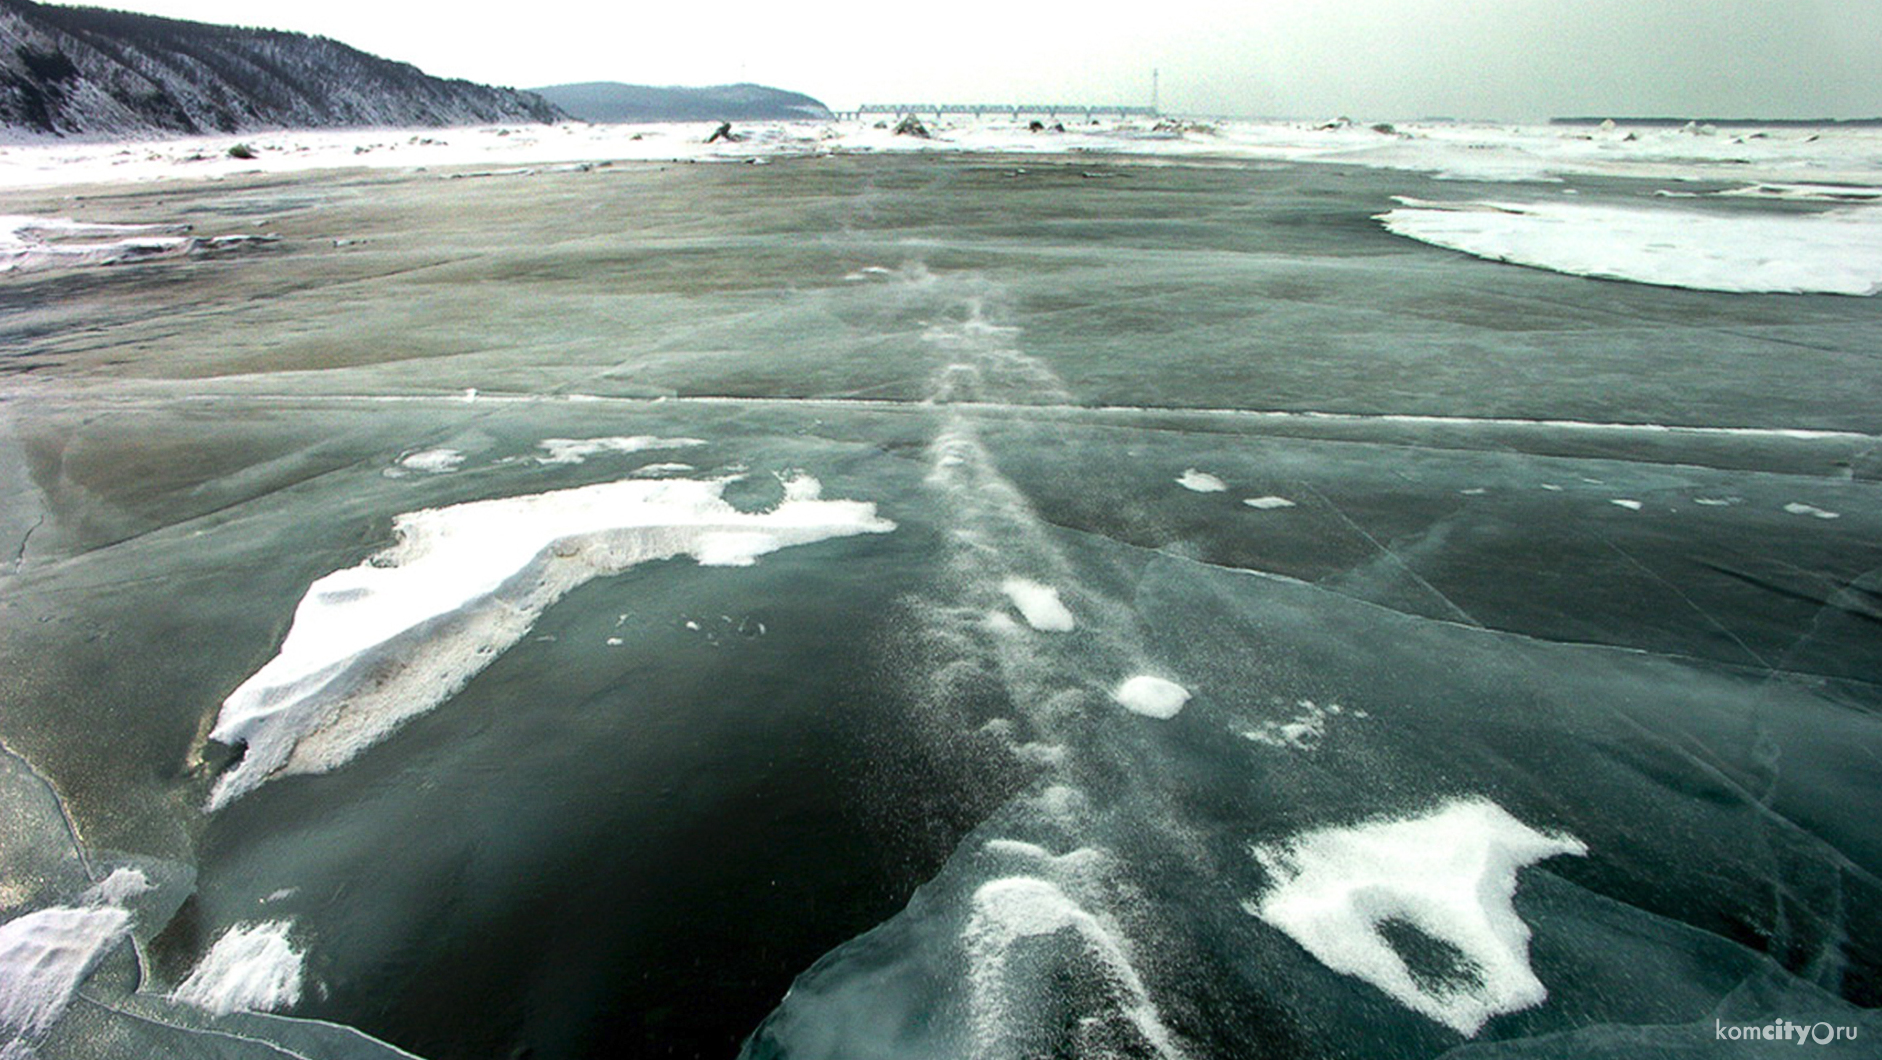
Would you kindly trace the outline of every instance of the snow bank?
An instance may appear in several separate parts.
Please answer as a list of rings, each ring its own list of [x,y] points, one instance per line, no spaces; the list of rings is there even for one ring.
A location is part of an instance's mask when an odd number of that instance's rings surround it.
[[[0,924],[0,1033],[15,1038],[36,1037],[52,1027],[64,1012],[77,989],[97,964],[127,934],[132,916],[120,907],[105,905],[82,908],[58,907],[39,910]]]
[[[536,458],[540,464],[579,464],[591,456],[603,453],[629,453],[642,451],[683,448],[705,444],[702,440],[689,438],[668,439],[651,436],[599,437],[583,439],[549,438],[537,443],[546,453]]]
[[[628,480],[527,496],[479,501],[399,515],[393,522],[397,543],[360,565],[328,574],[309,586],[277,655],[226,698],[210,738],[245,750],[239,760],[219,779],[208,802],[213,811],[276,775],[329,771],[381,739],[409,718],[436,707],[526,633],[541,612],[566,592],[596,576],[618,573],[642,562],[688,555],[704,566],[750,565],[767,552],[829,538],[894,529],[868,502],[819,500],[816,480],[801,476],[787,484],[784,500],[770,512],[740,513],[720,495],[730,480]]]
[[[1074,617],[1061,600],[1057,589],[1024,578],[1012,577],[1002,581],[1001,590],[1012,602],[1030,626],[1037,630],[1059,632],[1071,631],[1075,626]]]
[[[1487,799],[1454,800],[1426,816],[1305,832],[1279,844],[1256,846],[1251,851],[1272,880],[1269,890],[1243,908],[1288,935],[1329,968],[1371,983],[1411,1010],[1472,1037],[1491,1017],[1541,1004],[1548,993],[1528,965],[1529,930],[1512,907],[1518,869],[1559,854],[1585,855],[1587,847],[1575,838],[1536,832]],[[1407,926],[1457,954],[1450,968],[1412,967],[1385,930]]]
[[[1160,719],[1174,718],[1183,708],[1191,694],[1186,688],[1169,680],[1149,675],[1137,675],[1128,679],[1114,690],[1113,699],[1130,711],[1145,716]]]
[[[253,925],[239,924],[224,933],[189,975],[170,995],[172,1000],[185,1003],[219,1016],[238,1011],[274,1012],[299,1002],[302,990],[304,955],[289,942],[290,921],[272,921]]]
[[[1814,214],[1711,213],[1676,209],[1556,203],[1472,202],[1443,204],[1400,198],[1404,206],[1377,216],[1387,230],[1402,236],[1484,258],[1591,277],[1711,291],[1872,295],[1882,288],[1882,210],[1859,208]]]

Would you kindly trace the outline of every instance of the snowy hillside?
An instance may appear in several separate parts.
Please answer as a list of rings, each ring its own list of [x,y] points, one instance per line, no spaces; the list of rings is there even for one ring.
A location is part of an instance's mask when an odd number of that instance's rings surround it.
[[[411,65],[369,55],[333,40],[294,33],[203,24],[90,8],[57,7],[20,0],[0,0],[0,123],[9,132],[41,135],[235,132],[254,129],[388,125],[437,126],[494,121],[554,121],[562,117],[553,106],[533,94],[428,76]]]

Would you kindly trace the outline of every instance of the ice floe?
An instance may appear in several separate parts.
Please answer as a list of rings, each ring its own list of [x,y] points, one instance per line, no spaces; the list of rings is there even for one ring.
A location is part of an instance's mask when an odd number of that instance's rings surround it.
[[[580,583],[645,562],[687,555],[707,566],[745,566],[782,547],[895,528],[869,502],[820,500],[816,480],[800,477],[787,482],[783,501],[767,512],[740,512],[721,496],[731,480],[628,480],[533,495],[485,500],[401,514],[393,522],[396,544],[357,566],[327,574],[308,587],[277,655],[226,698],[210,738],[243,749],[240,757],[218,780],[207,804],[212,811],[278,774],[323,772],[343,763],[411,718],[438,705],[526,633],[542,610]]]
[[[1643,508],[1643,502],[1634,499],[1622,498],[1611,498],[1609,502],[1613,505],[1629,510],[1638,511]]]
[[[1140,674],[1127,679],[1112,692],[1113,700],[1132,712],[1145,716],[1160,719],[1174,718],[1181,711],[1191,696],[1190,691],[1181,685],[1161,677]]]
[[[1071,631],[1075,625],[1074,617],[1062,601],[1057,589],[1021,577],[1010,577],[1002,582],[1001,589],[1030,626],[1037,630],[1058,632]]]
[[[702,440],[690,438],[662,438],[650,436],[600,437],[580,439],[556,438],[545,439],[537,444],[545,453],[535,459],[541,464],[581,464],[589,457],[604,453],[622,453],[683,448],[706,444]]]
[[[1463,798],[1417,818],[1379,820],[1306,832],[1279,843],[1256,845],[1251,851],[1271,880],[1268,890],[1243,908],[1289,936],[1330,969],[1365,980],[1408,1008],[1471,1037],[1492,1017],[1542,1004],[1548,993],[1527,962],[1530,931],[1512,906],[1520,868],[1561,854],[1586,855],[1587,847],[1574,837],[1537,832],[1488,800]],[[1423,936],[1421,950],[1451,953],[1453,959],[1434,967],[1428,952],[1416,968],[1393,936]]]
[[[290,921],[271,921],[257,924],[237,924],[226,931],[171,995],[171,999],[220,1016],[239,1011],[272,1012],[293,1006],[301,999],[304,975],[304,955],[289,939]]]
[[[1250,507],[1261,510],[1275,510],[1295,507],[1297,503],[1292,500],[1284,497],[1272,495],[1244,499],[1243,503]]]
[[[1815,214],[1724,212],[1553,202],[1476,202],[1438,203],[1401,198],[1402,207],[1377,216],[1386,229],[1402,236],[1484,258],[1582,276],[1711,291],[1872,295],[1882,288],[1882,210],[1861,207]]]
[[[1225,482],[1218,477],[1193,468],[1188,468],[1176,479],[1177,483],[1187,489],[1197,492],[1223,492],[1228,488]]]

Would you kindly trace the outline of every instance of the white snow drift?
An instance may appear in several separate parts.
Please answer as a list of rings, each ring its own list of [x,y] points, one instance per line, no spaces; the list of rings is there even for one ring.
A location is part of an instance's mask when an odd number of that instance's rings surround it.
[[[740,512],[721,497],[728,480],[628,480],[533,495],[486,500],[402,514],[393,521],[397,543],[360,565],[330,573],[309,586],[277,655],[226,698],[210,738],[246,748],[242,757],[219,778],[207,805],[216,810],[275,775],[329,771],[384,737],[406,720],[439,705],[523,635],[546,607],[579,584],[648,561],[687,555],[707,566],[749,565],[762,555],[792,545],[895,528],[870,503],[822,499],[815,478],[787,480],[783,502],[769,512]]]
[[[1130,678],[1113,690],[1113,700],[1136,714],[1163,720],[1175,717],[1183,708],[1191,696],[1189,690],[1174,682],[1156,676],[1139,674]]]
[[[95,966],[128,932],[132,915],[113,904],[80,908],[58,907],[43,909],[0,924],[0,1034],[16,1042],[41,1035],[60,1019],[76,990]]]
[[[189,225],[91,223],[59,218],[16,216],[0,216],[0,274],[48,269],[111,264],[180,256],[196,252],[219,250],[246,244],[273,242],[272,236],[232,235],[204,238],[189,235]]]
[[[1696,210],[1569,203],[1468,202],[1437,203],[1400,197],[1401,207],[1377,216],[1389,232],[1489,259],[1591,277],[1712,291],[1873,295],[1882,287],[1882,209],[1860,207],[1819,213],[1700,212]]]
[[[1541,1004],[1548,994],[1528,964],[1529,929],[1512,907],[1518,869],[1558,854],[1586,855],[1587,847],[1574,837],[1537,832],[1486,799],[1454,800],[1426,816],[1310,831],[1280,843],[1251,849],[1273,882],[1266,892],[1243,908],[1291,937],[1328,968],[1366,980],[1412,1010],[1472,1037],[1491,1017]],[[1393,922],[1410,926],[1462,954],[1457,976],[1417,975],[1380,929]]]
[[[1057,589],[1021,577],[1010,577],[1002,582],[1001,589],[1032,628],[1042,631],[1065,632],[1075,628],[1075,619],[1063,602]]]
[[[274,1012],[297,1003],[302,993],[304,956],[289,940],[290,921],[272,921],[258,924],[238,924],[225,931],[190,974],[172,993],[170,998],[221,1016],[237,1011]]]

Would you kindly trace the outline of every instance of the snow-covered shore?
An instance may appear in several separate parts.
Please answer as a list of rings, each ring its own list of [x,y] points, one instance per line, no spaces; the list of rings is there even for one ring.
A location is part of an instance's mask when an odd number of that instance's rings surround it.
[[[1431,173],[1447,178],[1501,181],[1554,181],[1579,174],[1679,181],[1729,181],[1882,186],[1882,129],[1860,127],[1695,129],[1434,123],[1391,126],[1343,122],[1164,122],[1103,120],[1035,133],[1024,120],[960,118],[927,119],[932,138],[900,136],[878,121],[758,123],[738,127],[739,141],[708,144],[709,124],[479,126],[447,129],[303,131],[138,141],[18,140],[0,150],[0,188],[44,188],[101,183],[218,179],[253,173],[283,173],[332,168],[439,169],[535,167],[610,162],[752,162],[864,152],[979,152],[1018,155],[1089,155],[1141,163],[1214,160],[1341,164]],[[229,154],[238,143],[248,146],[248,159]]]

